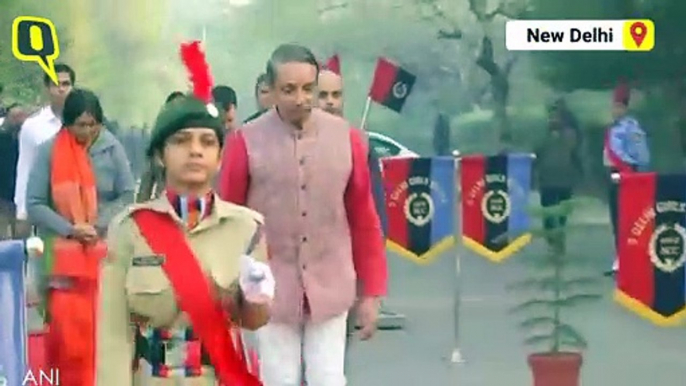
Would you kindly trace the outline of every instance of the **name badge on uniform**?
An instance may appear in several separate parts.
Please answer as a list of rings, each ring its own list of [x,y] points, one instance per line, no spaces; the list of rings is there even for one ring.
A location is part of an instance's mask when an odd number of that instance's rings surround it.
[[[144,256],[137,256],[133,257],[132,262],[132,266],[137,267],[152,267],[163,266],[165,259],[165,255],[146,255]]]

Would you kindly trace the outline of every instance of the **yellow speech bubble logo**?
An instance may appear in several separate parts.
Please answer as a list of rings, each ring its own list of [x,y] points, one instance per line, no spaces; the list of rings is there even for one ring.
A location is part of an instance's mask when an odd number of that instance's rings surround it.
[[[55,84],[59,83],[55,68],[55,61],[59,56],[60,52],[58,39],[55,26],[51,20],[45,18],[29,16],[21,16],[14,19],[12,29],[12,50],[15,57],[19,60],[29,62],[37,62],[46,74],[52,79]]]

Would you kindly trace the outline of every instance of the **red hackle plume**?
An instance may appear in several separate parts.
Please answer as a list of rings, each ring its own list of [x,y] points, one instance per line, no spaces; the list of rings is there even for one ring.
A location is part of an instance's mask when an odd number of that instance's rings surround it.
[[[182,60],[188,72],[190,80],[193,85],[193,95],[206,103],[212,103],[212,93],[213,81],[205,55],[200,45],[200,41],[191,41],[193,42],[181,44],[180,52]]]
[[[327,60],[323,67],[336,74],[340,76],[341,75],[340,64],[340,59],[338,54],[335,54]]]

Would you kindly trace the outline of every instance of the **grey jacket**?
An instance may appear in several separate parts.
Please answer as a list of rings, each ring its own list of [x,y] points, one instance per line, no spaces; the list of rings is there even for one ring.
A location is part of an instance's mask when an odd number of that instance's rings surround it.
[[[124,148],[114,135],[107,130],[103,129],[98,138],[89,150],[90,159],[94,170],[97,184],[98,216],[96,228],[103,235],[111,219],[118,213],[133,202],[135,185],[134,180]],[[72,233],[73,225],[52,209],[50,182],[51,159],[54,142],[54,138],[39,146],[29,178],[27,189],[27,212],[29,220],[38,228],[38,235],[43,236],[54,235],[67,236]]]

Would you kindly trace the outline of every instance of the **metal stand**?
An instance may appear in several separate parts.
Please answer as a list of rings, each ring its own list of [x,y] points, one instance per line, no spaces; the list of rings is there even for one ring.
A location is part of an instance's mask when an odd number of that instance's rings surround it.
[[[383,330],[397,330],[404,329],[406,319],[405,315],[392,311],[387,309],[382,305],[379,315],[378,322],[378,329]]]
[[[461,364],[466,362],[460,349],[460,321],[461,299],[461,260],[460,251],[461,239],[462,217],[460,201],[461,197],[459,175],[459,168],[460,152],[456,150],[451,153],[455,159],[455,175],[456,180],[454,212],[455,216],[455,233],[456,241],[454,262],[455,266],[454,297],[454,341],[453,350],[451,354],[451,363],[456,364]]]
[[[360,130],[366,131],[366,125],[370,110],[372,101],[371,97],[367,97],[364,108],[360,125]]]

